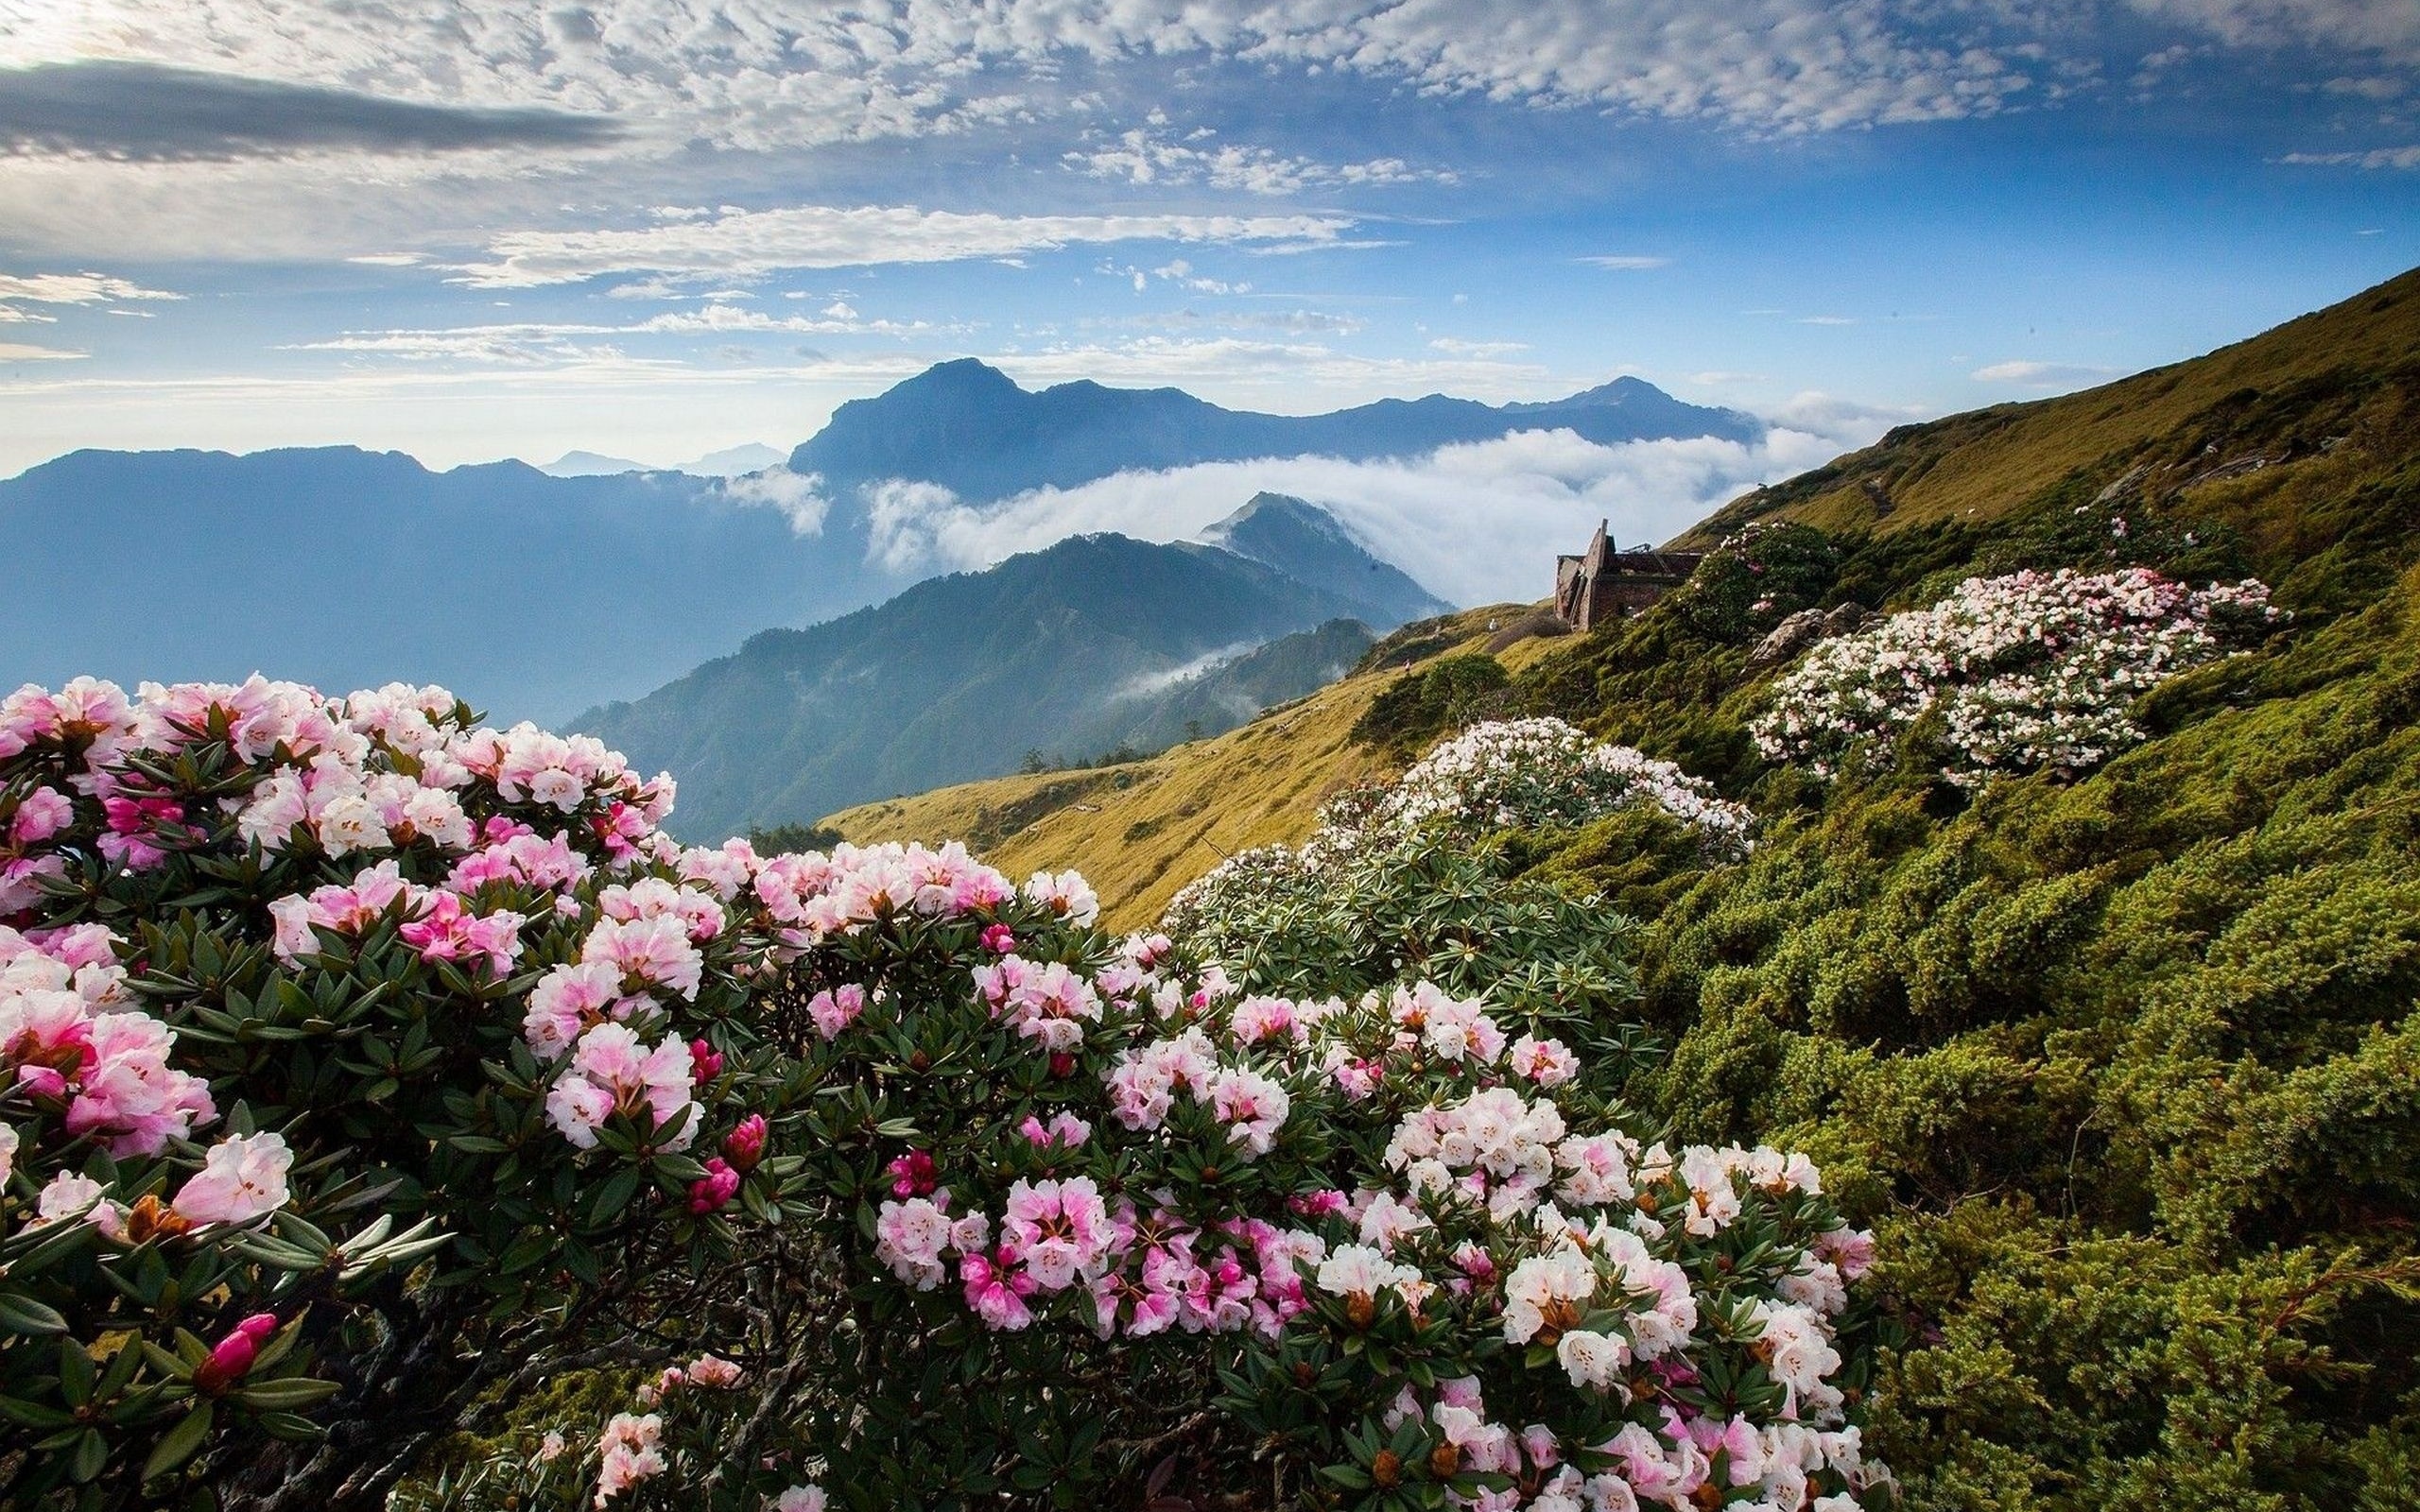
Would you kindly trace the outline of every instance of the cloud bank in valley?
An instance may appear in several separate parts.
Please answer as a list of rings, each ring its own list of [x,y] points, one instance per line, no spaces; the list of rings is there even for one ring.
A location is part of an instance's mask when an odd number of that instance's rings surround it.
[[[1754,445],[1703,438],[1596,445],[1567,431],[1527,432],[1407,459],[1367,462],[1305,455],[1120,474],[1073,489],[1035,490],[992,506],[971,506],[930,483],[899,483],[877,487],[870,503],[871,556],[894,570],[977,569],[1076,534],[1107,530],[1154,541],[1191,538],[1262,490],[1296,495],[1330,509],[1373,549],[1450,601],[1468,604],[1545,597],[1553,555],[1580,549],[1601,518],[1624,543],[1668,540],[1741,490],[1806,470],[1875,437],[1901,416],[1812,400],[1795,407]]]

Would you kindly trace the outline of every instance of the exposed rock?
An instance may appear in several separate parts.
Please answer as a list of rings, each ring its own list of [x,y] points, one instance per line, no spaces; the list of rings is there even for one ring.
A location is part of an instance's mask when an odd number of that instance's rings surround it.
[[[1755,669],[1785,662],[1824,636],[1827,617],[1823,610],[1810,609],[1795,612],[1784,618],[1750,654],[1746,666]]]
[[[2183,486],[2187,489],[2250,474],[2270,466],[2275,459],[2256,454],[2236,458],[2194,476]]]
[[[1855,631],[1863,625],[1867,617],[1867,611],[1863,606],[1852,601],[1838,606],[1824,616],[1820,639],[1828,639]]]
[[[2096,507],[2115,502],[2135,489],[2151,470],[2151,463],[2139,463],[2123,473],[2097,494],[2092,502]]]
[[[1882,481],[1877,478],[1870,477],[1861,481],[1859,487],[1873,505],[1878,517],[1886,517],[1894,511],[1895,506]]]

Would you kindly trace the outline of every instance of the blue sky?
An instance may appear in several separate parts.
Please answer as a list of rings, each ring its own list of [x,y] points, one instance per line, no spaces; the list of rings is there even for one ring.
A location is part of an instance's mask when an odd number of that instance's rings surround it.
[[[1901,419],[2068,389],[2217,346],[2420,264],[2420,7],[2408,0],[1691,0],[1362,5],[1344,0],[924,0],[898,5],[369,3],[0,4],[0,474],[72,448],[354,443],[408,451],[436,465],[583,448],[665,464],[747,440],[794,444],[835,405],[949,356],[984,356],[1028,383],[1175,384],[1226,404],[1294,412],[1439,390],[1494,400],[1547,398],[1634,371],[1686,398],[1756,410],[1807,438],[1758,465],[1799,466]]]

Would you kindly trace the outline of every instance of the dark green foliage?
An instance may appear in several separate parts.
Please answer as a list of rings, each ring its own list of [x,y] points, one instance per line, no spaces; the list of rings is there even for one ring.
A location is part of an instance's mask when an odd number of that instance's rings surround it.
[[[1495,658],[1475,652],[1443,658],[1421,670],[1405,674],[1376,696],[1350,731],[1351,740],[1407,757],[1438,738],[1484,719],[1509,716],[1514,700],[1508,694],[1512,677]]]
[[[752,828],[746,837],[759,855],[828,851],[844,838],[839,831],[829,826],[790,823],[766,828]]]
[[[1917,730],[1895,767],[1865,782],[1826,785],[1757,759],[1743,731],[1764,696],[1739,643],[1675,598],[1531,666],[1514,691],[1536,705],[1683,764],[1766,816],[1761,847],[1744,866],[1697,870],[1641,815],[1506,846],[1534,876],[1579,881],[1646,918],[1636,954],[1647,1026],[1673,1041],[1650,1101],[1683,1138],[1755,1140],[1808,1150],[1849,1211],[1880,1227],[1883,1283],[1918,1341],[1884,1368],[1868,1444],[1899,1469],[1914,1509],[2255,1508],[2289,1512],[2411,1505],[2420,1469],[2420,375],[2408,366],[2232,392],[2168,435],[2082,467],[1999,516],[1834,537],[1838,565],[1822,602],[1913,608],[1973,574],[2144,564],[2199,581],[2258,574],[2297,619],[2264,649],[2177,678],[2137,707],[2152,740],[2081,780],[2000,779],[1970,798],[1938,783]],[[1957,444],[1989,440],[2005,415],[1962,417]]]
[[[1720,643],[1752,642],[1788,615],[1821,602],[1829,591],[1839,566],[1839,549],[1823,532],[1797,523],[1757,523],[1741,529],[1705,556],[1688,580],[1669,596],[1674,610],[1703,636]]]

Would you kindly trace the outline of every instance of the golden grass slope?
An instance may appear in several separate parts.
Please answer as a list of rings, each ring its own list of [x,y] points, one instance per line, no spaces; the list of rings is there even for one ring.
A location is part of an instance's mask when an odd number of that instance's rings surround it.
[[[2060,398],[1999,405],[1895,429],[1876,444],[1806,474],[1740,497],[1676,540],[1674,546],[1703,546],[1755,518],[1789,518],[1826,529],[1894,529],[1961,515],[1986,518],[2015,505],[2082,467],[2171,433],[2193,416],[2245,389],[2268,390],[2340,369],[2384,370],[2408,361],[2420,343],[2420,270],[2413,270],[2352,298],[2213,352]]]
[[[822,820],[854,842],[963,839],[988,861],[1017,879],[1036,869],[1077,867],[1101,895],[1104,920],[1115,929],[1150,925],[1177,890],[1236,851],[1268,843],[1297,843],[1311,833],[1320,803],[1345,785],[1392,772],[1381,755],[1349,741],[1349,731],[1375,696],[1400,675],[1401,662],[1345,679],[1219,737],[1179,746],[1148,760],[1111,767],[1003,777],[850,808]],[[1482,649],[1495,624],[1508,624],[1529,611],[1527,607],[1497,605],[1452,615],[1442,633],[1454,644],[1431,654]],[[1500,658],[1515,670],[1551,643],[1532,640],[1508,646]]]

